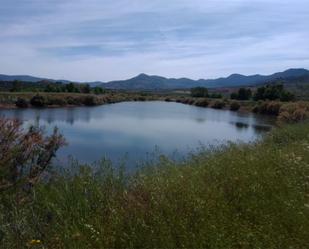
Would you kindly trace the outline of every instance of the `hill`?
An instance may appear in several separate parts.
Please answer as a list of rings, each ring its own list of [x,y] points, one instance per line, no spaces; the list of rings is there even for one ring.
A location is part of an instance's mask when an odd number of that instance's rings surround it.
[[[211,88],[229,88],[245,86],[255,86],[276,80],[280,80],[287,84],[298,83],[309,84],[309,70],[303,69],[287,69],[289,70],[268,75],[261,75],[259,74],[246,76],[239,74],[233,74],[225,78],[192,80],[188,78],[166,78],[161,76],[142,74],[139,75],[130,79],[124,80],[113,81],[106,83],[100,81],[92,82],[84,82],[89,84],[92,86],[100,86],[108,89],[123,90],[153,90],[176,89],[188,89],[194,87],[201,86]],[[25,82],[32,82],[37,83],[44,81],[67,83],[72,82],[67,80],[59,80],[47,79],[25,75],[18,75],[12,76],[0,74],[0,81],[12,81],[17,80]]]
[[[206,79],[195,80],[184,78],[177,79],[171,78],[166,78],[159,76],[154,76],[143,74],[141,74],[133,78],[127,80],[115,81],[110,82],[100,85],[103,87],[113,89],[119,89],[134,90],[143,89],[147,90],[166,89],[186,89],[198,86],[202,86],[210,88],[227,87],[252,86],[265,83],[269,81],[277,80],[278,79],[289,82],[293,80],[296,81],[299,77],[305,78],[309,78],[309,71],[305,69],[290,69],[283,72],[276,73],[271,75],[253,75],[247,76],[239,74],[233,74],[228,77],[224,78],[212,79],[204,80]]]

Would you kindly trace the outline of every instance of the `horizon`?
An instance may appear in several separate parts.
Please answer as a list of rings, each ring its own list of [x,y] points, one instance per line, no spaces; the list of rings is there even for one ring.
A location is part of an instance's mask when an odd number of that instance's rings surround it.
[[[282,73],[291,70],[304,70],[309,71],[307,68],[289,68],[284,70],[283,70],[269,74],[269,75],[257,73],[248,75],[236,73],[233,73],[228,75],[220,76],[216,78],[206,78],[194,79],[187,77],[175,78],[171,78],[160,75],[150,74],[143,73],[143,72],[129,78],[125,79],[115,79],[108,81],[103,81],[99,79],[92,81],[82,81],[76,80],[76,81],[64,78],[60,79],[56,78],[47,78],[36,75],[22,74],[4,74],[0,72],[0,75],[12,77],[29,77],[40,78],[43,80],[65,81],[66,81],[78,83],[94,83],[99,82],[104,84],[105,83],[106,83],[129,80],[135,78],[139,76],[144,75],[151,77],[162,77],[168,79],[177,79],[186,78],[190,80],[196,80],[194,81],[203,80],[217,80],[221,78],[228,78],[234,75],[245,76],[245,77],[256,76],[267,76],[278,73]]]
[[[5,75],[29,75],[44,78],[85,82],[100,81],[104,82],[129,79],[134,77],[142,72],[148,75],[157,75],[169,78],[212,79],[229,76],[233,74],[252,75],[256,74],[267,75],[293,68],[309,68],[309,45],[306,41],[309,37],[307,26],[309,18],[309,3],[304,0],[297,0],[293,2],[273,0],[268,1],[262,0],[247,1],[243,0],[223,1],[219,4],[214,1],[195,0],[188,2],[183,0],[167,2],[160,0],[150,2],[145,0],[137,1],[122,0],[115,2],[110,0],[48,1],[40,2],[32,0],[22,2],[15,0],[4,0],[0,8],[0,26],[2,31],[0,35],[0,67]]]

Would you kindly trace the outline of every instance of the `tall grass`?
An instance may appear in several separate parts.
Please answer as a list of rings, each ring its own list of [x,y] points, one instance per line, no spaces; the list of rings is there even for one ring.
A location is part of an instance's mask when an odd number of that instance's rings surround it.
[[[123,170],[116,170],[106,161],[98,163],[95,171],[89,166],[79,166],[78,172],[73,175],[68,173],[55,176],[35,187],[31,195],[21,199],[14,191],[0,194],[0,248],[82,248],[217,248],[307,248],[309,244],[309,123],[303,123],[275,130],[261,142],[247,145],[238,145],[232,144],[195,155],[186,161],[176,163],[163,157],[158,164],[140,170],[133,175],[126,175]]]

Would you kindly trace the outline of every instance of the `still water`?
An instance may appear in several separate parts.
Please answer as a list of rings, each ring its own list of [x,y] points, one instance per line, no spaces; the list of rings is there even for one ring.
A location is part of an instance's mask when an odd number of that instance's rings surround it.
[[[92,162],[106,157],[115,162],[124,159],[131,165],[144,160],[155,152],[176,157],[182,157],[202,146],[217,145],[230,141],[237,142],[249,142],[261,137],[259,136],[272,128],[273,120],[267,117],[251,114],[203,108],[176,103],[153,101],[155,102],[126,102],[115,104],[92,107],[62,108],[56,109],[26,109],[0,110],[0,116],[13,117],[24,121],[24,126],[37,125],[43,126],[48,133],[53,127],[57,126],[68,142],[68,146],[64,147],[58,152],[57,157],[60,162],[64,162],[70,156],[83,162]]]

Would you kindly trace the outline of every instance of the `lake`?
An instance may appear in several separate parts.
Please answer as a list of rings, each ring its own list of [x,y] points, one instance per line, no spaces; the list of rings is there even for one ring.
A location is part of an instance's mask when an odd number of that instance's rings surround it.
[[[83,162],[92,162],[106,157],[116,162],[125,158],[129,165],[133,165],[150,157],[154,154],[164,154],[175,158],[184,157],[202,146],[217,145],[229,142],[249,142],[258,139],[261,135],[270,130],[275,121],[271,118],[247,113],[234,112],[225,110],[218,110],[168,102],[153,101],[151,102],[128,102],[92,107],[59,108],[51,109],[22,109],[0,110],[0,115],[23,120],[25,126],[36,125],[44,126],[48,133],[53,127],[57,126],[68,142],[68,146],[64,147],[58,152],[57,157],[60,163],[66,161],[69,155]]]

